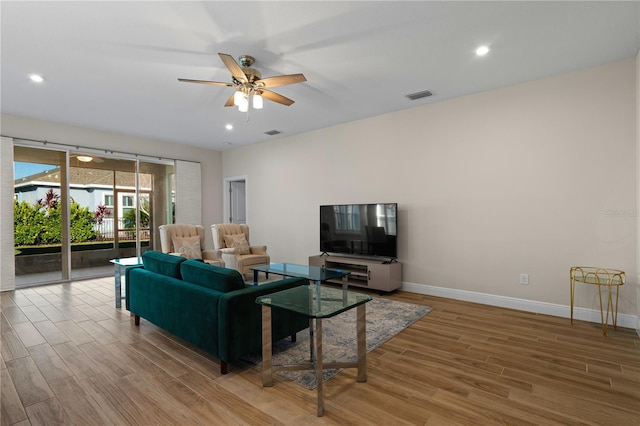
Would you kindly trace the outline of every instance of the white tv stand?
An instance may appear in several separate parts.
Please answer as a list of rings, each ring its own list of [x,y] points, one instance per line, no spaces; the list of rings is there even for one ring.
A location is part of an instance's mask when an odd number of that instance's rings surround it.
[[[389,262],[382,259],[374,259],[322,254],[324,255],[309,256],[309,266],[323,266],[328,269],[338,269],[352,272],[348,277],[348,284],[352,286],[361,287],[383,292],[390,292],[400,288],[401,286],[402,264],[395,261]],[[336,281],[337,284],[341,284],[341,281]]]

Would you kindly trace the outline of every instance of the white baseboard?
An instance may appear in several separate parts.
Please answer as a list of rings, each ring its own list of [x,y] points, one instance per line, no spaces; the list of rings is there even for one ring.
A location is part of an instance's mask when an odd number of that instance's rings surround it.
[[[446,298],[525,311],[555,316],[559,317],[570,318],[570,306],[516,298],[455,289],[403,282],[400,290],[421,294]],[[600,310],[574,307],[574,319],[598,323],[601,323]],[[618,313],[617,324],[621,327],[635,329],[640,337],[640,320],[637,316]]]

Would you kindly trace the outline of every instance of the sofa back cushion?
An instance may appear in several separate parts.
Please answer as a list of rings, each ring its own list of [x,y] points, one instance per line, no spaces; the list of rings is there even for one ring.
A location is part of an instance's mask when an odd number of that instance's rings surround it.
[[[163,253],[155,251],[148,251],[142,254],[143,263],[145,270],[178,279],[182,279],[180,265],[187,260],[182,257]]]
[[[237,270],[217,266],[205,263],[199,260],[192,259],[184,261],[180,266],[182,278],[185,281],[196,284],[224,293],[245,288],[244,280],[241,274]]]

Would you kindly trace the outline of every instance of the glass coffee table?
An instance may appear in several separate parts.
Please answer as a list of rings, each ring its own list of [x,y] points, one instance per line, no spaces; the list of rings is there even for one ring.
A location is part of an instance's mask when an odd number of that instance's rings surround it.
[[[143,264],[142,257],[133,257],[129,258],[121,258],[111,259],[110,263],[114,264],[115,274],[115,308],[121,308],[121,301],[123,298],[121,293],[122,281],[122,277],[128,267],[134,266],[138,266]]]
[[[343,289],[347,290],[348,284],[348,275],[352,272],[343,270],[331,269],[327,269],[323,267],[302,265],[290,263],[278,263],[276,264],[262,265],[251,268],[254,274],[253,284],[258,286],[258,278],[259,272],[263,272],[267,274],[271,273],[285,277],[296,277],[305,278],[313,282],[317,285],[324,281],[341,279]]]
[[[366,303],[373,299],[368,295],[331,287],[311,284],[307,286],[300,286],[259,297],[255,301],[262,306],[262,379],[264,388],[273,386],[272,375],[274,371],[293,370],[314,370],[317,384],[317,416],[323,416],[324,412],[323,379],[323,369],[352,368],[357,368],[357,382],[367,382],[366,363]],[[271,307],[282,309],[308,317],[310,324],[310,362],[300,365],[272,365]],[[322,319],[329,318],[356,307],[357,357],[356,362],[339,362],[323,363],[322,348]]]

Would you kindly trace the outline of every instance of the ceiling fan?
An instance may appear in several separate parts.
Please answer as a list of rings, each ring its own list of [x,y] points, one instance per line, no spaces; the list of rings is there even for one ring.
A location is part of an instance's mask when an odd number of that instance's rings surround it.
[[[181,82],[195,83],[219,86],[234,87],[236,90],[225,103],[225,107],[238,106],[240,111],[244,112],[248,111],[249,102],[249,98],[252,98],[254,109],[262,109],[262,98],[287,106],[290,106],[294,101],[270,90],[271,88],[281,86],[298,83],[306,81],[305,75],[301,74],[282,75],[264,78],[259,71],[251,67],[255,61],[254,57],[247,55],[243,55],[239,57],[240,64],[237,63],[231,55],[219,53],[220,58],[232,75],[232,83],[178,78]]]

